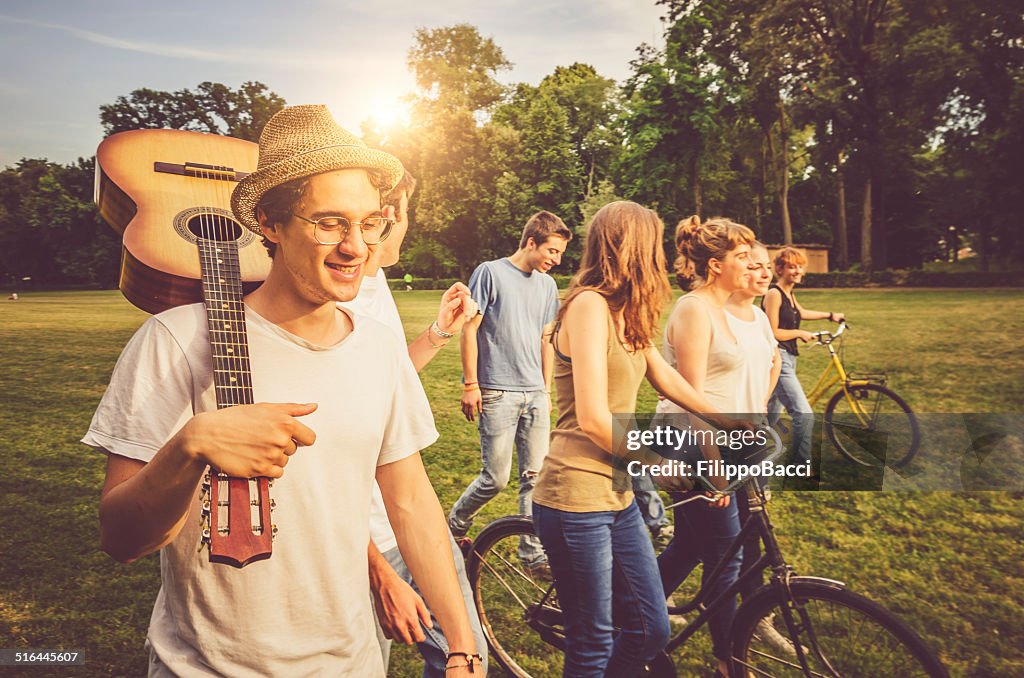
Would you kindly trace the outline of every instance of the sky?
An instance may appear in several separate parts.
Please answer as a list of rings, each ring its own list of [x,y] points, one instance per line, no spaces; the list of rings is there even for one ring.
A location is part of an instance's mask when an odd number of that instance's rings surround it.
[[[4,0],[0,5],[0,117],[0,168],[12,165],[23,157],[40,157],[65,164],[93,154],[102,137],[98,107],[140,88],[176,91],[210,80],[236,88],[246,81],[259,80],[291,104],[326,103],[343,126],[358,133],[361,121],[373,116],[386,123],[404,95],[415,89],[405,61],[417,29],[469,23],[494,40],[514,67],[498,77],[504,83],[525,82],[536,84],[557,66],[580,62],[592,64],[601,75],[620,81],[629,76],[629,63],[640,43],[661,44],[663,10],[651,0],[377,0],[354,2],[347,0],[269,0],[155,3],[136,0]]]

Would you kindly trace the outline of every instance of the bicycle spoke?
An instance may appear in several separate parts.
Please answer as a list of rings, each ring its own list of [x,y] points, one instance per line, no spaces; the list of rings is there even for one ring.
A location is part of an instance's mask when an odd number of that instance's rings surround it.
[[[561,672],[562,656],[558,638],[561,633],[561,613],[557,606],[557,601],[549,583],[536,579],[518,557],[517,546],[521,537],[533,534],[529,523],[514,523],[501,527],[496,536],[488,539],[483,533],[478,537],[479,549],[470,567],[474,598],[493,661],[514,676],[521,677],[554,675]],[[503,675],[495,665],[493,675]]]
[[[876,384],[864,384],[837,391],[827,405],[825,413],[825,428],[829,438],[840,452],[850,460],[862,466],[879,466],[883,464],[898,467],[907,464],[916,452],[920,442],[920,433],[916,419],[905,402],[889,389]]]
[[[519,568],[514,565],[507,559],[499,554],[495,554],[495,556],[521,579],[536,589],[541,593],[547,593],[547,588],[539,586],[536,582]],[[486,561],[482,559],[481,562],[494,572],[493,567]]]
[[[763,659],[768,659],[778,664],[783,668],[793,669],[802,672],[802,668],[799,664],[792,661],[763,652],[754,650],[752,654]],[[755,671],[761,675],[776,678],[775,674],[768,673],[758,666],[754,666],[746,662],[735,660],[749,670]],[[828,676],[812,669],[809,674],[810,678],[829,678]]]
[[[925,677],[945,675],[934,658],[919,639],[907,639],[914,634],[906,629],[897,631],[903,624],[885,610],[861,597],[847,591],[822,588],[811,595],[794,591],[797,625],[791,638],[789,628],[775,629],[784,637],[784,641],[757,630],[759,621],[782,619],[783,610],[779,604],[757,612],[760,619],[737,621],[737,626],[750,633],[746,639],[737,642],[737,662],[755,675],[776,678],[804,677],[841,678],[872,678],[876,676]],[[801,648],[807,663],[807,669],[801,666],[797,645]],[[806,589],[816,590],[813,585],[804,585]],[[784,642],[788,643],[789,650],[780,646]]]
[[[527,609],[528,605],[522,601],[512,588],[505,580],[497,570],[484,561],[483,564],[503,585],[508,592],[512,595],[523,610]]]

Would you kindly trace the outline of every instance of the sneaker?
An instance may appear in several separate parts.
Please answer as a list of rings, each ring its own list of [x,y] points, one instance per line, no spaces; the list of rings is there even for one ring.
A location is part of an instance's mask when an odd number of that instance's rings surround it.
[[[774,615],[770,615],[769,617],[759,620],[755,627],[753,638],[764,643],[776,651],[788,656],[793,657],[797,656],[794,644],[790,639],[780,633],[773,625]],[[801,647],[805,653],[810,651],[805,647]]]
[[[670,524],[664,526],[652,533],[652,538],[656,551],[660,551],[667,547],[667,546],[674,536],[674,526]]]
[[[447,525],[453,537],[454,537],[458,540],[460,538],[466,537],[469,529],[460,529],[455,526],[453,522],[453,517],[450,513],[447,520]]]
[[[525,564],[524,567],[525,572],[534,579],[540,582],[549,583],[553,581],[551,570],[547,560],[532,564]]]

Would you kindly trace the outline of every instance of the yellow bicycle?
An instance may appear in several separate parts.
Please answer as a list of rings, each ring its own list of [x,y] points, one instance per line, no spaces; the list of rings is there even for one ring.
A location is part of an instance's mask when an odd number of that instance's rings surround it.
[[[887,465],[898,468],[909,464],[919,448],[921,435],[917,419],[910,407],[902,398],[886,386],[887,377],[884,373],[855,377],[845,370],[842,358],[842,342],[837,352],[835,344],[848,328],[848,323],[842,322],[835,332],[825,331],[814,333],[818,341],[810,346],[824,346],[829,352],[831,358],[815,385],[806,396],[812,406],[839,385],[825,407],[823,424],[826,433],[839,452],[852,462],[862,466],[874,466]]]

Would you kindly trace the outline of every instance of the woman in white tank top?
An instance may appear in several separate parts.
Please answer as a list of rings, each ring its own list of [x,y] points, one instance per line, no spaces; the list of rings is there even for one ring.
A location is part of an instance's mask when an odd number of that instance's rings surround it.
[[[765,295],[773,278],[770,259],[767,249],[761,242],[755,242],[751,249],[749,267],[751,276],[746,287],[732,293],[726,305],[726,316],[730,329],[747,356],[745,373],[741,376],[737,396],[743,409],[739,411],[766,415],[768,401],[773,391],[781,370],[781,360],[777,343],[768,318],[762,309],[754,305],[754,300]]]
[[[725,304],[732,293],[746,287],[750,278],[750,249],[756,238],[749,228],[718,217],[703,223],[695,216],[679,222],[676,230],[677,272],[693,281],[693,290],[679,299],[670,317],[665,333],[665,356],[691,385],[721,412],[737,414],[750,413],[746,399],[740,397],[740,385],[747,371],[748,357],[728,324]],[[704,576],[708,575],[740,531],[736,505],[727,498],[715,504],[692,502],[675,509],[675,536],[658,560],[665,595],[670,595],[700,561],[705,562]],[[719,672],[729,676],[729,631],[735,611],[735,600],[710,618],[709,625]],[[717,580],[706,584],[712,600],[736,581],[742,564],[737,554],[724,568]],[[679,412],[678,408],[663,400],[658,407],[658,413]]]

